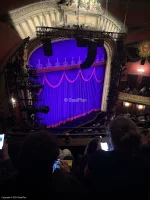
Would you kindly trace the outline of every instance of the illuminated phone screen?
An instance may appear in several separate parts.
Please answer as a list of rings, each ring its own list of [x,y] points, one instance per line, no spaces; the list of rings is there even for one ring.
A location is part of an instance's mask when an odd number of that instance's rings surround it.
[[[58,159],[54,162],[53,167],[53,174],[56,169],[60,169],[60,159]]]
[[[105,151],[108,151],[109,150],[107,142],[102,142],[100,143],[101,145],[101,149]]]
[[[0,149],[4,148],[3,147],[4,141],[4,134],[0,134]]]

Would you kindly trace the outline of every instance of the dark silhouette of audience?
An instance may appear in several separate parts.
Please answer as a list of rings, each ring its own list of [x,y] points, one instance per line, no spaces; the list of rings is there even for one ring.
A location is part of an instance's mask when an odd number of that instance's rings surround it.
[[[85,183],[84,178],[84,172],[85,168],[90,160],[92,156],[96,151],[100,149],[100,140],[98,139],[95,139],[91,140],[89,144],[87,146],[85,150],[84,154],[81,158],[79,164],[79,177],[80,181]]]
[[[81,187],[78,181],[73,177],[71,177],[69,173],[70,171],[67,164],[63,161],[61,161],[59,170],[56,170],[53,174],[52,172],[54,162],[56,161],[59,155],[59,149],[56,144],[55,140],[49,132],[42,131],[40,132],[36,132],[32,133],[27,137],[22,146],[20,155],[19,159],[19,163],[18,172],[7,181],[3,186],[2,191],[5,196],[24,196],[28,199],[35,199],[40,198],[45,200],[50,199],[55,195],[55,199],[62,198],[70,192],[73,193],[75,198],[77,194],[80,195]]]
[[[17,169],[14,169],[8,154],[8,145],[4,144],[3,151],[3,167],[0,165],[0,178],[1,184],[0,193],[2,197],[15,196],[23,196],[27,199],[42,199],[46,200],[54,198],[57,199],[65,199],[69,198],[74,199],[83,199],[87,197],[90,199],[96,199],[97,197],[103,199],[113,199],[118,200],[129,199],[139,199],[148,200],[150,196],[149,195],[150,177],[149,173],[150,165],[150,139],[150,135],[142,136],[136,124],[130,119],[126,117],[116,117],[118,118],[113,118],[108,127],[109,141],[113,147],[113,151],[102,151],[100,143],[102,138],[96,138],[90,141],[90,142],[87,146],[84,154],[80,160],[78,167],[78,173],[72,173],[68,165],[68,161],[71,161],[75,165],[75,160],[73,154],[67,149],[61,150],[57,145],[57,138],[45,131],[35,132],[31,132],[26,138],[21,147],[18,162],[19,164]],[[59,164],[57,169],[53,170],[56,165],[56,160]],[[4,164],[6,162],[9,164]],[[78,176],[79,182],[77,179]]]
[[[8,151],[8,145],[5,139],[4,143],[3,148],[0,153],[1,153],[0,164],[0,185],[2,184],[8,179],[15,173],[15,169],[9,156]]]
[[[149,169],[150,165],[149,164],[149,160],[140,154],[141,141],[142,142],[140,133],[135,123],[131,120],[127,118],[122,117],[118,117],[110,123],[109,130],[114,150],[109,152],[97,151],[92,157],[85,170],[85,177],[90,179],[89,185],[89,189],[92,195],[99,193],[102,198],[108,199],[112,198],[113,199],[140,199],[145,199],[143,200],[149,199]]]
[[[134,95],[146,96],[149,97],[150,95],[150,88],[145,86],[144,85],[141,89],[137,89],[135,88],[131,89],[130,87],[126,87],[122,92]]]

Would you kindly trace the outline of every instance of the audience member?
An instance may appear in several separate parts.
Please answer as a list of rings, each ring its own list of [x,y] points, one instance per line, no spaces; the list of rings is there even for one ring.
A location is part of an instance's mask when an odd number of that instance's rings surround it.
[[[129,87],[125,88],[122,92],[134,95],[146,96],[150,96],[150,88],[146,86],[143,87],[139,90],[135,88],[131,89]]]
[[[74,198],[76,193],[77,194],[81,187],[77,180],[71,177],[69,173],[69,169],[67,165],[64,161],[61,161],[60,168],[61,169],[57,169],[52,175],[53,163],[58,159],[59,153],[59,149],[56,144],[55,140],[49,132],[42,131],[40,132],[36,132],[29,135],[26,139],[22,146],[19,161],[20,165],[19,166],[19,172],[8,181],[3,187],[3,191],[5,195],[16,196],[23,196],[27,197],[27,199],[31,198],[32,199],[40,198],[45,200],[50,199],[55,195],[55,199],[62,198],[68,194],[68,192],[74,193]]]
[[[141,152],[143,155],[148,157],[149,160],[150,156],[150,129],[149,132],[145,137],[144,135],[143,140],[141,148]]]
[[[72,155],[69,149],[67,149],[61,150],[60,148],[59,153],[59,157],[62,161],[63,159],[64,161],[65,157],[69,156],[73,156]]]
[[[101,196],[101,198],[110,199],[139,199],[139,197],[144,200],[148,199],[149,183],[149,161],[139,154],[139,151],[141,143],[141,137],[139,133],[138,129],[135,123],[131,120],[127,118],[122,117],[118,117],[110,123],[109,129],[112,142],[114,149],[113,151],[107,152],[101,151],[97,151],[92,157],[85,170],[85,177],[90,178],[91,183],[90,181],[89,190],[91,187],[92,195],[99,193]]]
[[[69,149],[67,149],[61,150],[60,148],[59,159],[64,160],[70,161],[68,162],[72,165],[68,167],[70,167],[70,171],[71,175],[77,175],[77,166],[76,166],[74,157]]]
[[[144,95],[144,94],[146,91],[146,87],[143,87],[139,92],[140,95]]]
[[[100,149],[100,143],[99,141],[101,140],[97,139],[92,139],[94,140],[91,140],[89,144],[87,146],[85,150],[84,154],[80,160],[79,165],[79,178],[81,182],[84,182],[84,172],[85,168],[89,161],[92,155],[99,149]]]

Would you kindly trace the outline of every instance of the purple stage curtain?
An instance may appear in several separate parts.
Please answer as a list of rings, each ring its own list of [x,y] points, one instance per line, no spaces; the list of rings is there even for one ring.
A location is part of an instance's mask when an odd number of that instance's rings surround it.
[[[83,70],[79,69],[70,70],[53,72],[40,74],[41,78],[39,82],[44,84],[44,89],[41,89],[39,93],[39,99],[44,101],[38,102],[38,106],[47,105],[50,107],[50,112],[47,114],[38,114],[38,118],[43,118],[42,123],[45,123],[49,127],[55,127],[61,124],[74,119],[78,118],[87,114],[93,111],[100,110],[101,106],[105,73],[105,66],[99,66],[97,67],[92,67]]]
[[[88,50],[87,47],[82,48],[78,47],[77,48],[76,40],[63,40],[61,41],[57,41],[53,43],[52,44],[53,56],[44,56],[43,46],[42,48],[42,46],[35,50],[32,54],[29,59],[29,64],[37,69],[50,68],[59,68],[65,66],[72,66],[81,64],[85,59],[86,59]],[[95,61],[95,63],[101,62],[105,62],[106,60],[106,55],[105,48],[103,47],[98,47],[97,50],[97,55]]]

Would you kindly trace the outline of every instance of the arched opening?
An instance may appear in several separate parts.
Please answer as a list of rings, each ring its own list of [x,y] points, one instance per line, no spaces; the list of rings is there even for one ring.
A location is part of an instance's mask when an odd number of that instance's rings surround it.
[[[37,47],[29,56],[28,64],[37,69],[39,77],[40,84],[44,84],[44,88],[40,90],[38,95],[40,101],[36,104],[39,106],[46,105],[50,107],[50,111],[47,115],[43,114],[37,116],[49,127],[55,127],[67,123],[71,121],[76,120],[76,125],[80,125],[77,123],[84,123],[94,117],[98,111],[107,111],[107,99],[110,77],[110,66],[113,49],[111,49],[108,42],[105,42],[105,47],[98,47],[97,51],[97,55],[94,64],[90,68],[82,70],[79,68],[79,64],[81,64],[85,59],[87,55],[87,47],[83,48],[78,48],[75,39],[67,39],[65,40],[57,40],[52,43],[53,56],[44,56],[43,47],[41,46]],[[87,119],[82,117],[88,115]],[[78,118],[80,118],[80,122],[77,121]]]

